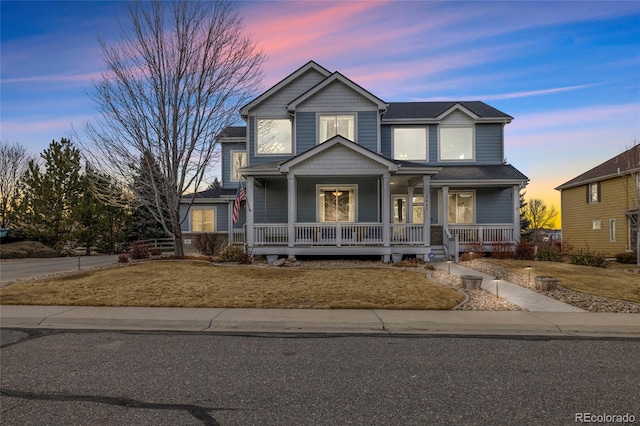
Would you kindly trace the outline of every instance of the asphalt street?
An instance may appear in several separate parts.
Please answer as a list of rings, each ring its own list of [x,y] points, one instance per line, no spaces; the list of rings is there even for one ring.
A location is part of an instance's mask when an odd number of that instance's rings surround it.
[[[116,263],[118,258],[117,255],[98,255],[96,256],[64,257],[53,258],[31,259],[7,260],[0,262],[0,281],[11,281],[17,279],[21,279],[62,272],[78,270],[89,269],[94,267]]]
[[[3,425],[81,424],[194,425],[417,424],[481,424],[575,424],[576,414],[631,415],[640,422],[640,382],[640,339],[433,336],[221,334],[144,332],[39,330],[2,330],[1,385],[1,420]]]

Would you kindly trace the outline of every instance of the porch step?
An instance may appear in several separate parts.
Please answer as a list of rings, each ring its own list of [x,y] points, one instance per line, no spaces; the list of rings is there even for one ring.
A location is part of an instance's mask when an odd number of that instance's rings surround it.
[[[435,256],[434,260],[439,260],[446,259],[446,255],[445,253],[444,246],[431,246],[431,251]]]

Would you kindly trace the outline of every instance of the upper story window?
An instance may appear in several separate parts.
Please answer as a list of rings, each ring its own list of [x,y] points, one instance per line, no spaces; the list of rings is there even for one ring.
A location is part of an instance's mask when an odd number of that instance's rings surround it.
[[[474,161],[474,128],[470,126],[468,127],[440,127],[439,138],[439,161]]]
[[[240,175],[238,172],[239,169],[247,166],[247,155],[246,151],[231,151],[231,170],[230,181],[236,182],[240,180]]]
[[[598,182],[594,182],[596,183],[590,183],[587,188],[587,201],[589,204],[598,203],[600,200],[600,186]]]
[[[318,138],[319,144],[337,135],[340,135],[352,141],[355,141],[355,114],[337,114],[327,115],[323,114],[318,117],[318,130],[319,128]]]
[[[427,135],[426,128],[422,127],[393,127],[393,158],[397,160],[427,160]]]
[[[257,119],[257,155],[280,154],[290,154],[293,152],[292,145],[292,124],[290,119]]]

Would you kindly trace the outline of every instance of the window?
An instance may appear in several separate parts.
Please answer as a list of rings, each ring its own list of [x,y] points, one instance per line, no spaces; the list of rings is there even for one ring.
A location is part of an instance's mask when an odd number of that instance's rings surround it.
[[[257,119],[257,154],[267,155],[268,154],[292,154],[292,127],[291,120],[287,119]]]
[[[238,169],[246,167],[247,163],[247,156],[246,151],[231,151],[231,172],[230,179],[232,182],[236,182],[240,180],[240,176],[238,172]]]
[[[589,204],[598,203],[600,200],[600,186],[598,182],[594,183],[590,183],[587,188],[587,201]]]
[[[393,223],[399,224],[406,223],[407,219],[406,214],[406,197],[402,196],[392,196],[393,212],[394,215],[393,219]]]
[[[610,219],[609,222],[609,228],[610,238],[610,242],[616,242],[616,219]]]
[[[318,138],[319,144],[337,135],[340,135],[352,141],[355,141],[355,116],[351,114],[347,114],[343,115],[320,115],[318,119],[318,125],[319,131]]]
[[[193,209],[191,212],[191,231],[196,232],[214,232],[215,229],[214,224],[214,209]]]
[[[413,223],[418,224],[423,224],[424,222],[424,211],[423,205],[424,197],[420,196],[421,197],[413,197]]]
[[[474,193],[469,191],[470,192],[450,192],[448,196],[448,223],[453,224],[470,224],[474,223]]]
[[[602,228],[601,224],[601,220],[597,219],[592,221],[592,230],[601,230]]]
[[[319,222],[355,222],[356,214],[356,186],[332,186],[328,187],[318,187],[319,199]]]
[[[474,145],[473,141],[474,135],[474,131],[473,127],[440,127],[439,151],[440,161],[453,161],[460,160],[469,161],[474,159]]]
[[[393,158],[399,160],[427,160],[427,137],[426,128],[397,127],[393,129]]]

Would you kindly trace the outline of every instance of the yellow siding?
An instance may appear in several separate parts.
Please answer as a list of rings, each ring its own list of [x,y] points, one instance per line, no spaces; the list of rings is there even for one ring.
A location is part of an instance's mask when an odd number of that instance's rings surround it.
[[[562,239],[575,249],[586,248],[611,255],[623,252],[629,248],[629,223],[625,213],[638,207],[638,200],[633,176],[622,176],[600,182],[601,186],[601,197],[600,202],[592,204],[587,203],[586,193],[587,185],[561,190]],[[610,241],[610,219],[615,219],[616,223],[615,242]],[[592,230],[592,224],[593,220],[601,220],[602,230]]]

